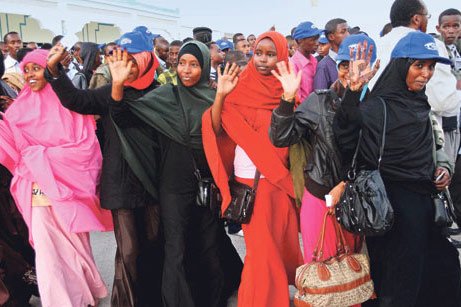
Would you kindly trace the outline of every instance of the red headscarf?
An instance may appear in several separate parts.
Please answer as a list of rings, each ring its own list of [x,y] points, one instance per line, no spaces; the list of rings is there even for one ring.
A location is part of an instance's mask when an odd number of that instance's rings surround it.
[[[234,90],[226,97],[226,104],[240,105],[249,107],[271,109],[271,110],[278,106],[281,97],[283,93],[283,89],[281,83],[272,74],[267,76],[259,73],[256,69],[253,57],[244,71],[240,74],[238,84]],[[277,53],[277,62],[284,61],[288,63],[288,46],[287,41],[283,35],[274,31],[270,31],[264,33],[259,36],[255,44],[256,47],[262,39],[270,38],[275,45]]]
[[[125,86],[133,87],[138,90],[143,90],[150,86],[154,80],[155,72],[159,64],[159,63],[153,52],[146,51],[142,52],[131,54],[136,61],[139,70],[139,74],[137,79],[132,82],[125,82]]]

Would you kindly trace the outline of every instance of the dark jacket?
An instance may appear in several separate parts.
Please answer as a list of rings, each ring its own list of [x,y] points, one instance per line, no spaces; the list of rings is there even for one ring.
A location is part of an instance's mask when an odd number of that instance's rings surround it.
[[[58,79],[53,79],[47,70],[45,75],[64,107],[77,113],[99,115],[104,131],[104,146],[102,150],[103,158],[100,193],[101,206],[106,209],[130,209],[158,203],[146,190],[131,169],[122,155],[120,141],[110,116],[109,105],[112,101],[111,96],[111,84],[92,90],[80,90],[75,88],[72,83],[62,70]],[[144,90],[136,90],[132,88],[125,88],[124,93],[124,100],[135,100],[151,90],[151,87]]]
[[[312,147],[305,172],[306,172],[306,188],[315,196],[322,199],[330,190],[340,182],[342,170],[341,167],[341,157],[335,141],[332,124],[336,109],[341,100],[332,90],[315,90],[294,112],[294,104],[282,100],[279,107],[273,111],[271,126],[269,133],[272,143],[278,147],[286,147],[300,142],[304,137]]]

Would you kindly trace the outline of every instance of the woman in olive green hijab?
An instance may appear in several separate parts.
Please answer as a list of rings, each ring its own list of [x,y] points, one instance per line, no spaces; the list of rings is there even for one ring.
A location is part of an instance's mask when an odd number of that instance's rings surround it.
[[[238,288],[242,266],[240,259],[217,216],[207,208],[198,207],[196,201],[198,189],[198,181],[195,173],[198,168],[202,178],[212,178],[203,150],[201,130],[201,117],[214,101],[215,92],[209,86],[210,58],[208,48],[200,42],[192,41],[184,44],[179,53],[178,70],[178,85],[167,84],[154,90],[132,103],[117,102],[123,99],[123,85],[113,84],[112,97],[115,101],[111,113],[121,140],[124,156],[147,190],[157,193],[161,209],[161,218],[165,239],[165,256],[162,285],[163,306],[224,306],[231,293]],[[111,61],[120,73],[129,72],[130,64],[122,52],[118,51]],[[150,129],[143,129],[136,124],[140,121],[147,123]],[[153,138],[157,139],[157,146],[148,145]]]

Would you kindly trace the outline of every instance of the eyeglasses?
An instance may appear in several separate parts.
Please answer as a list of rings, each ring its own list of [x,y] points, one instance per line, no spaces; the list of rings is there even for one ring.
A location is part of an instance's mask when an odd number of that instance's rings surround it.
[[[426,16],[427,19],[430,19],[431,18],[431,14],[418,14],[416,15]]]

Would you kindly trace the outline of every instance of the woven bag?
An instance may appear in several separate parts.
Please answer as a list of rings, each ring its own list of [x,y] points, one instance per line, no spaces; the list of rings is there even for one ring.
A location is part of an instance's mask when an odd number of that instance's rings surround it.
[[[333,223],[337,236],[337,255],[327,260],[322,260],[325,231],[328,217],[332,214],[328,212],[325,214],[321,233],[317,245],[314,251],[312,262],[299,267],[296,272],[296,286],[298,290],[294,298],[294,305],[297,307],[309,307],[326,306],[331,307],[350,306],[364,302],[375,297],[373,283],[370,276],[370,269],[368,255],[359,253],[351,253],[349,248],[346,244],[343,231],[334,218],[332,218]]]

